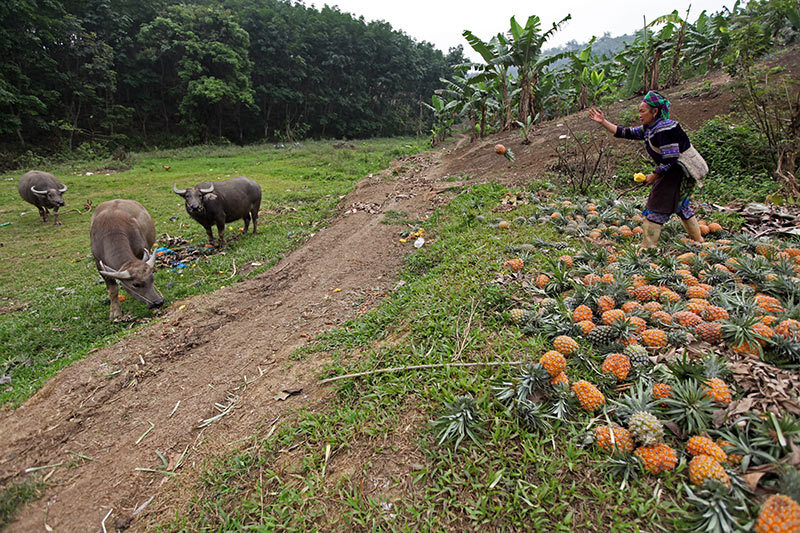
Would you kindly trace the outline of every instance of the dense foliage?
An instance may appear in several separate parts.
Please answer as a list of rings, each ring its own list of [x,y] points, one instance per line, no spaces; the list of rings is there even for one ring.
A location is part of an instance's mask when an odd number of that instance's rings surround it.
[[[711,15],[704,11],[692,21],[689,13],[672,12],[647,21],[622,47],[606,34],[599,40],[594,38],[578,51],[575,45],[543,51],[547,41],[569,19],[569,15],[549,28],[542,28],[540,17],[530,16],[523,27],[512,16],[509,31],[484,40],[467,29],[464,36],[469,45],[482,56],[483,62],[463,65],[457,91],[449,81],[431,105],[440,119],[435,128],[453,123],[453,118],[462,117],[470,122],[475,136],[556,117],[654,89],[665,89],[688,77],[704,74],[715,68],[723,68],[737,76],[751,68],[755,60],[778,46],[795,42],[800,34],[800,4],[795,0],[756,0],[746,3],[736,2],[732,8]],[[508,109],[517,110],[515,122],[510,120]]]
[[[20,150],[69,149],[114,146],[128,147],[173,145],[224,140],[239,142],[260,139],[292,140],[310,137],[361,137],[413,133],[429,127],[429,117],[420,102],[429,100],[440,80],[451,72],[450,65],[464,61],[460,49],[453,50],[449,59],[430,44],[417,42],[383,22],[367,22],[328,6],[318,9],[288,0],[226,0],[222,2],[158,0],[111,2],[107,0],[8,0],[0,4],[0,141],[7,165]]]

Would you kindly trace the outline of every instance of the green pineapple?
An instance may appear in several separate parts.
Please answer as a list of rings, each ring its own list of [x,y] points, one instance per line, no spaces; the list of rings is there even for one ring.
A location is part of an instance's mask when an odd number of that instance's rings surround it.
[[[656,416],[649,412],[645,411],[637,411],[630,416],[628,423],[628,428],[640,444],[644,446],[651,446],[661,441],[664,435],[664,429],[663,425]]]
[[[649,358],[649,352],[643,346],[636,344],[631,344],[625,348],[623,353],[628,357],[633,367],[639,369],[646,368],[652,366],[652,363]]]
[[[588,334],[587,338],[594,346],[607,346],[614,342],[617,338],[616,329],[612,326],[601,325],[596,327]]]

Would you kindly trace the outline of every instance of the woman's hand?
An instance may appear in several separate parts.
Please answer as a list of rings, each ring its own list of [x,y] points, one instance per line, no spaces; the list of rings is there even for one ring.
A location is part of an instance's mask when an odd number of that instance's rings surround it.
[[[594,121],[600,124],[604,124],[605,118],[603,111],[593,107],[589,109],[589,118]]]
[[[660,177],[659,175],[655,173],[651,173],[646,176],[646,184],[651,185]]]

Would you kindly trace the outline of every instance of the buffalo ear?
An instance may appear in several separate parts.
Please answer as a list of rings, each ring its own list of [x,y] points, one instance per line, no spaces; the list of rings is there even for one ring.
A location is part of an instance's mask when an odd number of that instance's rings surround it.
[[[206,201],[212,201],[217,199],[218,197],[216,194],[212,193],[208,193],[203,195],[203,200]]]

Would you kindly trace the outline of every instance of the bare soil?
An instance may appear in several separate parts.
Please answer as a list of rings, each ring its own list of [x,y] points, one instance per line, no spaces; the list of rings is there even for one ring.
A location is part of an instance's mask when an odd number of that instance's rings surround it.
[[[463,139],[453,146],[404,159],[382,173],[364,178],[342,202],[337,218],[267,272],[217,292],[173,303],[163,319],[63,370],[22,406],[12,412],[0,412],[0,485],[34,475],[47,482],[43,497],[22,509],[7,531],[98,531],[109,510],[106,529],[144,529],[170,517],[170,477],[138,468],[161,469],[160,451],[171,470],[186,452],[177,475],[192,477],[204,461],[229,451],[227,444],[283,424],[292,409],[322,405],[331,397],[330,389],[315,385],[326,362],[324,354],[294,362],[289,356],[320,333],[357,315],[391,293],[402,258],[414,248],[398,241],[399,226],[380,223],[387,210],[405,211],[410,218],[422,217],[449,200],[455,188],[493,179],[507,184],[521,184],[544,175],[554,160],[558,139],[568,123],[574,130],[597,131],[584,112],[537,127],[531,145],[522,145],[517,130],[470,143]],[[719,72],[705,79],[695,80],[666,92],[672,97],[674,114],[691,131],[715,115],[731,112],[731,93],[724,88],[731,80]],[[384,461],[385,478],[408,472],[417,459],[413,446],[399,446],[400,451]],[[399,426],[398,438],[406,438],[422,416],[411,406]],[[518,157],[512,164],[493,152],[496,142],[512,147]],[[637,103],[631,98],[605,110],[612,120]],[[337,476],[359,461],[342,458]],[[632,152],[642,149],[637,143],[611,141]],[[226,415],[203,427],[203,423],[227,407],[233,406]],[[792,71],[797,72],[796,53],[786,54]],[[55,465],[26,474],[26,469]],[[301,391],[282,399],[286,391]],[[359,455],[356,445],[347,454]]]

